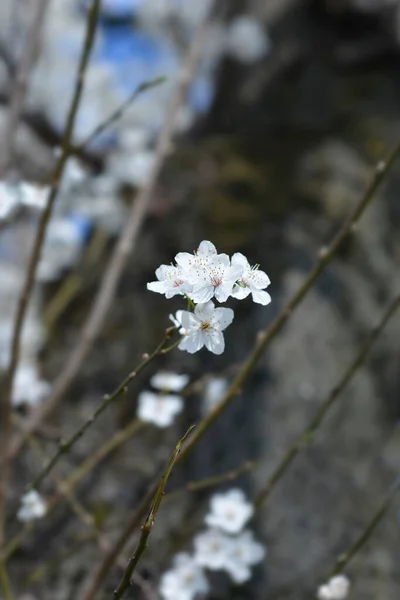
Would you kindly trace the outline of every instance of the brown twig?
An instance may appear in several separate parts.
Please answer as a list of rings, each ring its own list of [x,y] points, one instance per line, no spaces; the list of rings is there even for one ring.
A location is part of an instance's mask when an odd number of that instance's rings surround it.
[[[121,118],[126,111],[136,100],[144,92],[165,82],[167,78],[162,76],[140,84],[134,92],[103,122],[96,127],[78,147],[78,151],[81,151],[89,146],[93,141],[97,137],[113,124]]]
[[[129,586],[134,571],[144,552],[147,547],[149,538],[160,506],[165,492],[165,487],[178,458],[183,444],[192,430],[194,426],[191,426],[177,444],[170,457],[159,483],[147,517],[141,529],[141,535],[138,543],[132,555],[129,560],[120,583],[114,593],[115,600],[120,600]]]
[[[13,146],[16,132],[26,96],[30,74],[37,56],[39,42],[45,15],[50,0],[37,0],[35,10],[22,57],[19,65],[16,71],[10,96],[10,100],[9,111],[2,140],[2,147],[1,174],[3,177],[12,160],[13,156]]]
[[[270,343],[283,327],[294,311],[307,294],[318,277],[332,260],[342,243],[353,231],[357,223],[372,200],[375,193],[400,153],[400,142],[389,155],[385,161],[381,161],[376,167],[375,172],[366,191],[329,246],[320,251],[319,258],[315,265],[298,290],[284,307],[272,323],[258,335],[254,347],[240,369],[233,382],[220,402],[215,407],[200,423],[184,448],[179,458],[179,462],[185,458],[194,448],[198,441],[226,408],[234,397],[239,394],[245,382],[257,364],[259,359]],[[144,515],[149,502],[154,493],[154,486],[149,489],[145,497],[132,515],[126,527],[121,533],[110,552],[104,558],[95,573],[87,592],[84,596],[84,600],[92,600],[114,563],[119,554],[138,526]]]
[[[67,120],[61,153],[54,172],[53,181],[45,208],[40,219],[37,232],[28,265],[26,277],[19,300],[13,329],[11,353],[11,359],[4,382],[1,407],[2,411],[0,422],[0,455],[3,459],[0,463],[0,547],[4,544],[4,532],[6,493],[9,467],[12,457],[10,452],[9,443],[11,435],[11,396],[15,372],[18,364],[22,331],[31,295],[33,290],[37,268],[47,228],[58,193],[61,179],[70,153],[70,145],[77,113],[82,95],[85,76],[94,40],[100,4],[100,0],[93,0],[88,16],[85,40],[79,65],[77,78],[74,92]]]
[[[71,353],[64,369],[55,382],[53,393],[43,406],[34,413],[26,426],[26,434],[15,439],[8,454],[14,457],[25,442],[27,434],[33,432],[44,419],[52,412],[78,375],[79,371],[102,327],[106,316],[115,296],[117,286],[128,259],[132,254],[162,168],[169,152],[174,130],[175,121],[178,111],[186,97],[186,93],[196,67],[202,49],[208,19],[198,29],[194,36],[187,58],[182,68],[179,80],[156,147],[154,164],[146,184],[132,201],[132,207],[127,219],[125,227],[118,241],[107,266],[98,292],[89,315],[84,325],[76,346]]]
[[[337,399],[348,385],[365,361],[377,339],[390,319],[400,307],[400,295],[398,295],[390,304],[376,327],[372,330],[355,358],[350,364],[337,384],[330,392],[325,400],[312,417],[308,424],[296,440],[285,454],[269,478],[267,483],[263,489],[258,493],[255,501],[255,505],[258,509],[265,504],[269,498],[273,490],[292,463],[299,452],[306,447],[321,424],[329,411]]]
[[[176,331],[176,328],[169,328],[166,332],[162,340],[151,354],[141,361],[137,367],[125,378],[111,394],[106,394],[103,398],[102,402],[89,419],[84,422],[69,439],[59,443],[58,449],[50,461],[27,487],[27,491],[38,488],[63,455],[68,454],[74,445],[96,421],[100,416],[117,398],[126,393],[130,384],[152,361],[163,353],[163,349],[166,343]]]

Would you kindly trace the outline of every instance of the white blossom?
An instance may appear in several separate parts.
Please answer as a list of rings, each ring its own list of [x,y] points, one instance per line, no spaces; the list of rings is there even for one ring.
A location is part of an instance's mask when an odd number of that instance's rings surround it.
[[[189,376],[184,374],[178,374],[171,372],[164,371],[160,371],[151,378],[150,382],[153,387],[157,389],[161,390],[165,392],[179,392],[188,384],[189,380]]]
[[[188,332],[182,327],[182,315],[184,311],[180,310],[178,310],[175,315],[171,314],[170,313],[169,318],[172,322],[177,329],[178,327],[178,331],[180,335],[184,335]]]
[[[184,350],[192,354],[198,351],[204,346],[210,351],[215,354],[219,354],[223,353],[225,346],[223,332],[226,328],[233,320],[234,314],[232,310],[227,308],[215,308],[214,303],[210,301],[204,304],[198,304],[193,313],[186,311],[182,311],[181,318],[182,327],[185,331],[185,335],[179,345],[179,349]]]
[[[254,301],[255,302],[264,305],[271,303],[271,298],[269,294],[263,290],[271,283],[266,273],[258,269],[259,266],[251,267],[246,257],[240,253],[235,253],[232,257],[232,265],[242,266],[242,274],[239,280],[239,283],[235,285],[231,295],[238,299],[244,299],[251,293]]]
[[[159,587],[160,594],[164,600],[193,600],[199,594],[204,594],[208,592],[209,586],[202,568],[198,565],[196,561],[187,554],[181,553],[175,556],[173,569],[168,571],[162,576]]]
[[[20,203],[12,187],[8,184],[0,180],[0,221],[9,218],[18,207]]]
[[[220,401],[225,393],[227,389],[228,384],[226,379],[222,377],[212,377],[206,382],[203,394],[204,410],[207,413],[211,411]]]
[[[317,596],[319,600],[345,600],[349,594],[350,583],[348,579],[345,575],[339,574],[340,575],[333,576],[326,584],[322,585],[318,588]]]
[[[13,406],[30,405],[28,406],[34,407],[50,393],[51,387],[48,383],[40,379],[34,365],[29,363],[24,363],[18,366],[15,376],[12,394],[12,402]]]
[[[175,416],[181,412],[183,408],[183,401],[181,397],[177,395],[167,394],[157,394],[150,391],[144,391],[139,394],[137,414],[139,419],[146,422],[152,423],[160,428],[165,428],[169,426],[174,422]]]
[[[197,535],[194,539],[194,544],[195,550],[194,557],[197,563],[203,567],[213,570],[222,570],[226,568],[230,555],[232,552],[232,539],[228,536],[218,529],[209,529]]]
[[[147,284],[147,289],[158,293],[165,294],[166,298],[169,299],[176,295],[181,295],[192,291],[192,286],[188,283],[186,275],[181,267],[177,267],[172,265],[161,265],[156,271],[156,276],[158,280]]]
[[[193,285],[193,290],[189,295],[193,302],[198,303],[205,303],[215,297],[218,302],[224,302],[231,296],[234,284],[242,276],[243,268],[241,265],[232,265],[229,256],[225,254],[221,254],[214,257],[206,266],[194,266],[189,273],[188,278],[189,283]]]
[[[215,245],[209,241],[203,240],[196,251],[192,254],[185,252],[178,253],[175,258],[176,263],[181,269],[187,273],[190,273],[193,267],[202,267],[204,268],[209,266],[211,262],[217,258],[217,251]]]
[[[244,63],[251,63],[261,58],[269,51],[270,45],[269,39],[260,23],[249,15],[241,15],[233,20],[229,26],[226,35],[226,46],[229,53],[238,60]]]
[[[46,514],[47,510],[47,506],[44,500],[36,490],[32,490],[21,497],[21,505],[19,509],[17,514],[17,518],[22,522],[27,523],[34,520],[42,518]]]
[[[262,561],[266,554],[266,548],[261,544],[255,541],[253,534],[250,530],[246,530],[239,535],[231,538],[230,551],[226,564],[225,569],[236,584],[241,584],[247,581],[251,578],[251,567]]]
[[[45,208],[47,199],[49,194],[49,187],[30,184],[31,183],[22,182],[19,187],[21,202],[24,206],[41,210]]]
[[[230,534],[237,534],[242,530],[254,513],[254,509],[251,503],[247,502],[244,493],[239,489],[232,489],[226,493],[213,495],[210,502],[211,509],[205,518],[205,523],[211,527],[218,528]]]

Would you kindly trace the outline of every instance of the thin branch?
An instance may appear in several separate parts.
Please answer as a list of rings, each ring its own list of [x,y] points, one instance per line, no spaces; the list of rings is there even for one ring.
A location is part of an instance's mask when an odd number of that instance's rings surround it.
[[[308,293],[317,279],[332,260],[341,245],[353,232],[359,220],[371,202],[379,186],[384,179],[400,153],[400,142],[384,161],[379,162],[375,169],[375,172],[366,191],[350,215],[344,223],[330,244],[320,250],[319,257],[315,265],[297,291],[270,325],[259,333],[254,346],[223,398],[205,418],[200,423],[180,457],[181,460],[189,453],[199,440],[227,407],[233,398],[239,395],[244,384],[256,366],[259,360],[271,342],[280,331]]]
[[[269,478],[267,483],[263,489],[258,493],[255,502],[255,506],[259,508],[264,505],[269,498],[273,490],[290,466],[299,452],[306,447],[321,424],[330,409],[364,363],[377,339],[390,319],[400,307],[400,295],[398,295],[390,304],[376,327],[371,331],[354,360],[350,364],[335,387],[331,391],[323,403],[316,411],[305,428],[285,454]]]
[[[236,468],[222,474],[196,481],[190,481],[183,486],[166,494],[164,502],[170,500],[183,493],[188,492],[194,492],[212,488],[226,482],[231,482],[235,480],[245,473],[253,471],[260,465],[260,461],[245,461]]]
[[[95,138],[99,136],[103,132],[122,117],[126,111],[136,100],[142,93],[165,82],[167,78],[163,76],[161,76],[151,80],[140,84],[134,92],[102,123],[97,126],[78,147],[78,150],[81,151],[91,144]]]
[[[179,462],[185,458],[194,448],[199,440],[225,409],[233,398],[240,393],[243,385],[254,369],[259,359],[270,343],[283,327],[294,311],[307,294],[318,277],[332,260],[341,244],[353,231],[358,221],[372,200],[376,191],[392,167],[400,152],[400,142],[389,155],[385,161],[381,161],[376,167],[375,172],[366,191],[329,246],[321,250],[319,259],[303,283],[272,323],[258,335],[254,347],[240,369],[233,382],[220,402],[200,423],[181,453],[179,458]],[[139,524],[144,515],[149,502],[154,492],[154,486],[149,489],[145,497],[132,515],[127,527],[116,541],[112,549],[101,562],[85,595],[83,600],[92,600],[111,568],[119,554]]]
[[[37,56],[39,42],[45,15],[50,0],[36,0],[36,8],[25,46],[23,55],[16,73],[10,97],[10,106],[2,141],[1,175],[3,176],[12,161],[13,155],[13,148],[16,132],[26,96],[28,86],[29,78]]]
[[[130,384],[136,377],[141,372],[156,358],[162,354],[162,350],[166,343],[175,332],[176,328],[169,328],[166,332],[162,340],[151,354],[146,357],[122,382],[111,394],[106,394],[103,398],[103,400],[91,417],[84,422],[68,440],[61,441],[57,451],[48,463],[36,477],[27,487],[27,491],[38,488],[63,455],[69,453],[74,445],[96,421],[105,410],[118,398],[126,393]]]
[[[47,514],[65,498],[65,492],[68,491],[72,492],[74,488],[96,465],[113,451],[124,443],[145,424],[134,417],[126,427],[119,431],[96,451],[86,459],[65,479],[60,482],[60,486],[61,493],[57,493],[47,504]],[[9,542],[0,555],[0,562],[3,560],[8,560],[20,545],[26,535],[32,531],[35,527],[37,522],[33,521],[26,526]]]
[[[395,480],[390,489],[383,499],[371,518],[367,523],[365,527],[355,541],[351,544],[349,548],[337,558],[335,565],[329,574],[328,579],[332,576],[341,573],[350,561],[364,546],[371,536],[386,514],[394,498],[400,487],[400,477],[398,476]]]
[[[183,444],[192,430],[194,426],[191,426],[177,444],[169,460],[159,483],[147,517],[141,529],[141,535],[137,546],[129,560],[121,581],[114,593],[115,600],[120,600],[129,586],[133,574],[144,552],[147,547],[149,538],[165,491],[165,487],[178,458]]]
[[[4,600],[13,600],[13,596],[10,582],[6,568],[4,564],[0,562],[0,586],[2,590],[4,596]]]
[[[0,547],[3,546],[6,496],[9,466],[11,458],[9,444],[11,433],[11,396],[15,374],[19,358],[21,338],[24,322],[35,281],[36,273],[47,228],[58,192],[64,169],[70,153],[70,145],[78,109],[81,100],[86,72],[95,36],[100,4],[100,0],[94,0],[88,14],[86,33],[74,92],[67,120],[61,155],[55,168],[52,184],[45,208],[40,219],[36,236],[30,257],[25,280],[19,300],[13,329],[11,353],[11,358],[4,383],[1,406],[2,410],[0,422],[0,456],[4,457],[0,464]]]
[[[71,353],[63,370],[55,382],[52,396],[32,416],[26,427],[26,434],[14,440],[8,455],[15,456],[25,442],[27,434],[36,430],[38,426],[56,407],[62,397],[70,387],[79,373],[80,369],[100,331],[103,325],[105,318],[114,299],[118,283],[125,268],[127,261],[132,255],[157,182],[166,158],[170,150],[170,144],[173,136],[176,117],[180,108],[186,97],[187,90],[197,65],[203,45],[208,19],[196,31],[186,59],[181,71],[179,80],[156,147],[154,164],[146,184],[132,200],[132,207],[127,219],[125,227],[118,241],[107,266],[98,292],[78,340],[77,344]]]

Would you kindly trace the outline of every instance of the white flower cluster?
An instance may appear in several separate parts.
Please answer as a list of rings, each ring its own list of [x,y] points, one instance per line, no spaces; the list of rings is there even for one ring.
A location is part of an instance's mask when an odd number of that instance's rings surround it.
[[[20,521],[26,523],[42,518],[47,512],[47,507],[46,503],[40,494],[36,490],[32,490],[21,497],[21,505],[18,511],[17,516]]]
[[[195,551],[193,556],[186,554],[178,554],[175,558],[173,568],[164,574],[161,579],[159,589],[161,596],[166,600],[193,600],[197,595],[209,592],[209,585],[205,575],[204,569],[215,571],[225,571],[235,584],[242,584],[251,578],[251,568],[256,564],[262,561],[266,554],[266,550],[264,546],[254,540],[253,533],[248,529],[244,529],[254,512],[253,506],[247,502],[243,492],[239,489],[233,489],[224,494],[217,494],[211,498],[211,508],[204,521],[210,528],[195,537],[194,542]]]
[[[327,583],[322,585],[318,588],[317,595],[318,600],[345,600],[348,596],[350,587],[350,583],[348,578],[344,575],[340,574],[332,577]]]
[[[50,393],[51,387],[49,383],[40,379],[36,367],[35,363],[23,363],[18,366],[15,377],[12,394],[12,404],[16,407],[23,406],[34,407]]]
[[[180,392],[187,384],[189,380],[188,376],[183,374],[181,375],[165,371],[160,371],[151,378],[150,382],[153,387],[160,391],[157,393],[150,391],[144,391],[139,394],[137,414],[138,418],[142,421],[150,423],[160,428],[165,428],[173,424],[175,417],[183,410],[183,399],[175,392]]]
[[[49,189],[45,186],[39,186],[24,182],[15,183],[0,181],[0,221],[8,219],[20,208],[25,207],[41,210],[44,208]]]
[[[186,296],[195,305],[194,312],[180,310],[171,318],[183,337],[179,348],[193,354],[204,346],[210,351],[216,354],[221,354],[225,347],[223,332],[232,321],[234,316],[233,310],[226,308],[214,308],[213,297],[220,303],[226,302],[230,296],[241,300],[250,295],[257,304],[268,305],[272,298],[265,290],[270,283],[268,276],[256,266],[252,267],[242,253],[235,253],[231,258],[226,254],[218,254],[214,245],[209,241],[202,241],[194,255],[184,252],[176,254],[175,265],[161,265],[156,271],[157,281],[146,284],[149,290],[165,295],[168,299],[178,295]]]

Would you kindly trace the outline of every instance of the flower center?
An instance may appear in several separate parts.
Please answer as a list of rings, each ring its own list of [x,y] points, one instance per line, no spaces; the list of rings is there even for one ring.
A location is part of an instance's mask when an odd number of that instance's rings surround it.
[[[203,332],[207,332],[211,330],[212,328],[211,323],[208,321],[204,321],[202,322],[201,323],[200,328]]]
[[[184,282],[185,281],[181,280],[178,279],[173,281],[173,287],[178,287],[184,283]]]

